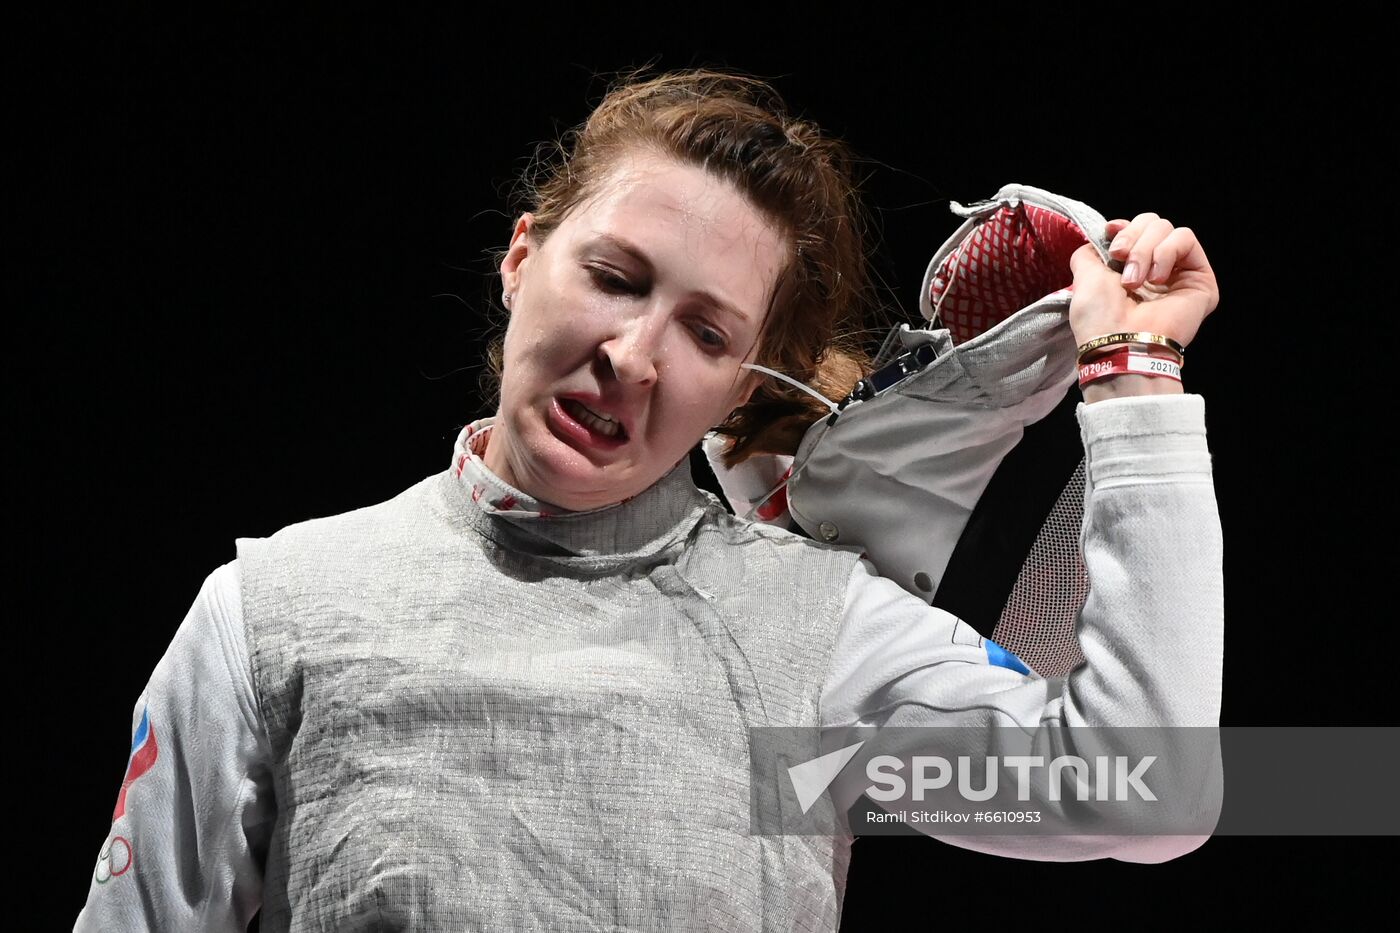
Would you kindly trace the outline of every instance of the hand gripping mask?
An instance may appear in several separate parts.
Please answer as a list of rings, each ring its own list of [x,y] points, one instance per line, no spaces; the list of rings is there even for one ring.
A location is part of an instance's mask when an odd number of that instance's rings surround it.
[[[1079,548],[1085,491],[1082,441],[1073,411],[1080,398],[1076,376],[1076,343],[1068,322],[1072,280],[1070,254],[1088,241],[1115,271],[1122,267],[1108,258],[1104,217],[1082,203],[1035,188],[1011,183],[986,202],[950,206],[965,221],[934,255],[924,279],[919,307],[931,330],[902,324],[890,333],[869,374],[829,416],[808,429],[787,474],[786,501],[792,520],[816,540],[861,547],[880,572],[910,592],[960,617],[1047,677],[1066,674],[1082,660],[1073,631],[1089,587]]]

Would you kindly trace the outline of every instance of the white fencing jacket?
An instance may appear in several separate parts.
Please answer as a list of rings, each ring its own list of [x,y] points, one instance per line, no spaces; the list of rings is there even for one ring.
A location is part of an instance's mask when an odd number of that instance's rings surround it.
[[[1044,721],[1213,726],[1219,722],[1223,641],[1222,543],[1200,396],[1188,395],[1111,399],[1077,408],[1093,489],[1086,503],[1084,557],[1097,597],[1083,611],[1078,632],[1088,662],[1062,683],[1041,679],[951,616],[876,574],[868,561],[858,561],[850,579],[833,660],[821,697],[821,721],[832,730],[882,723],[896,710],[913,704],[937,712],[939,724],[1038,725]],[[234,560],[211,573],[132,711],[132,745],[115,818],[102,844],[76,930],[244,929],[261,902],[262,860],[277,813],[269,782],[269,749],[253,692],[242,622],[238,563]],[[1173,858],[1199,846],[1204,837],[983,837],[948,841],[1022,858],[1065,860],[1105,857],[1148,863]],[[487,418],[462,429],[450,469],[480,489],[479,508],[499,508],[502,495],[516,494],[488,472],[468,439],[491,425]],[[1000,422],[949,408],[950,430],[941,434],[961,444],[1007,428]],[[1164,600],[1135,584],[1144,575],[1165,576],[1181,584]],[[837,781],[830,793],[847,805],[860,792]],[[191,736],[182,747],[168,744],[167,735]]]

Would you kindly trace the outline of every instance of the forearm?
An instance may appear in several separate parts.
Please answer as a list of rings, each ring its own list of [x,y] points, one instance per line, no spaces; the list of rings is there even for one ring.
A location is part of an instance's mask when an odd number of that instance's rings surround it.
[[[1080,616],[1078,636],[1087,663],[1069,677],[1064,722],[1073,725],[1152,726],[1213,726],[1218,724],[1223,633],[1223,598],[1221,533],[1199,396],[1165,404],[1124,398],[1108,407],[1080,410],[1088,465],[1083,546],[1091,593]],[[1145,381],[1180,386],[1171,380],[1142,377]]]

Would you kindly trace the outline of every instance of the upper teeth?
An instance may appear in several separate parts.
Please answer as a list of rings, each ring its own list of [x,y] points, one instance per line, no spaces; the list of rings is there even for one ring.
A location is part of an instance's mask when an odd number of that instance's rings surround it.
[[[573,398],[564,400],[569,407],[570,413],[582,423],[605,435],[614,436],[620,431],[621,427],[618,421],[609,417],[597,414]]]

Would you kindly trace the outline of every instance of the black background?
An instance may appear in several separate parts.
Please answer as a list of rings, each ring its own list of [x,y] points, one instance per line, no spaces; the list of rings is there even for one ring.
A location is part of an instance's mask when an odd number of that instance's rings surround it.
[[[10,804],[36,823],[24,842],[45,875],[42,911],[62,925],[80,908],[126,761],[131,706],[209,571],[234,557],[233,539],[380,501],[446,465],[457,427],[485,412],[477,395],[482,341],[497,293],[490,253],[509,239],[509,188],[535,145],[585,117],[612,72],[639,64],[732,66],[771,79],[792,105],[865,155],[889,313],[911,319],[926,260],[956,225],[946,202],[980,200],[1011,180],[1063,192],[1114,218],[1150,209],[1197,231],[1219,276],[1223,300],[1190,349],[1185,385],[1205,397],[1226,548],[1227,631],[1225,725],[1391,724],[1393,525],[1383,454],[1393,434],[1388,287],[1395,261],[1385,228],[1391,193],[1371,180],[1396,156],[1382,125],[1389,95],[1363,76],[1365,24],[1351,23],[1345,45],[1328,45],[1333,23],[1258,21],[1157,10],[1141,18],[1044,8],[1033,15],[931,11],[903,22],[879,10],[746,12],[618,7],[570,14],[502,5],[469,20],[331,12],[319,17],[145,13],[51,19],[10,40],[28,60],[12,81],[20,140],[11,193],[18,277],[8,395],[18,412],[15,548],[8,563],[26,608],[11,616],[20,702],[10,713],[25,752],[12,759]],[[864,929],[903,910],[934,917],[1203,919],[1206,892],[1240,899],[1258,913],[1338,912],[1381,896],[1378,839],[1220,838],[1168,865],[1022,863],[966,853],[926,839],[876,838],[857,842],[844,928]]]

